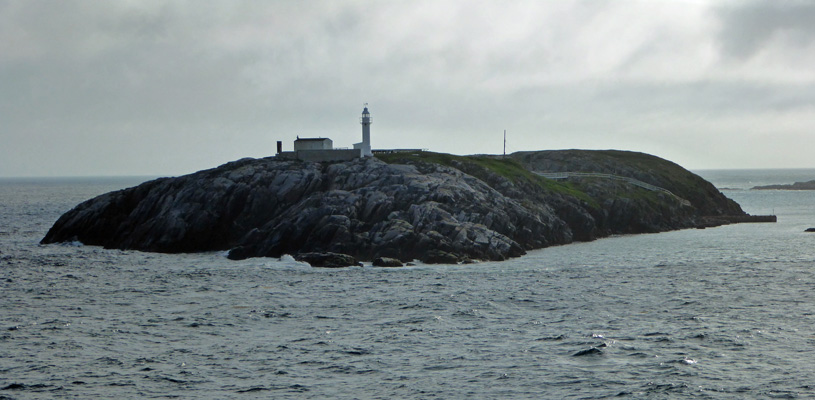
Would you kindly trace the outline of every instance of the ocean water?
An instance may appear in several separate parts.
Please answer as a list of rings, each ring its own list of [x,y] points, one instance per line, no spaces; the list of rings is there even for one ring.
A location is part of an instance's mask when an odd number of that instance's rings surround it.
[[[789,399],[815,398],[815,235],[802,232],[815,224],[815,192],[746,190],[755,185],[815,179],[815,170],[738,171],[699,171],[752,214],[778,214],[777,224],[743,224],[706,229],[617,237],[538,250],[511,261],[460,266],[442,265],[386,269],[371,268],[315,269],[287,258],[229,261],[220,253],[170,255],[104,249],[73,244],[40,246],[39,241],[59,215],[91,196],[140,183],[141,179],[0,180],[0,399],[93,398],[470,399],[528,398],[579,399],[632,398]]]

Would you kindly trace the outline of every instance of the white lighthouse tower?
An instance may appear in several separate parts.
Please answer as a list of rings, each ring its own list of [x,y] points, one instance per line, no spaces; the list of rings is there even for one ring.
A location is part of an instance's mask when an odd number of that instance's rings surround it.
[[[372,118],[369,111],[368,112],[367,104],[366,102],[360,120],[362,127],[362,142],[354,144],[354,149],[361,149],[361,157],[368,157],[372,156],[371,146],[370,141],[370,126],[372,122]]]

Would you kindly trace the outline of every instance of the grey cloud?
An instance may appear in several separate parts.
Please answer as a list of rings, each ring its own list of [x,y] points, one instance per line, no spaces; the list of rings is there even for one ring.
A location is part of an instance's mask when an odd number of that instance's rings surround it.
[[[591,103],[596,104],[605,104],[603,108],[617,112],[625,112],[632,115],[638,115],[656,112],[670,112],[676,114],[690,114],[711,116],[753,114],[769,111],[786,112],[815,107],[815,85],[773,84],[734,82],[708,80],[693,83],[671,84],[633,84],[605,86],[598,90]]]
[[[778,38],[795,47],[803,47],[815,42],[815,2],[807,1],[755,1],[746,3],[736,2],[717,9],[716,14],[721,24],[718,37],[723,53],[731,57],[740,58],[748,58],[763,48],[771,39]]]
[[[208,22],[181,16],[173,10],[165,7],[142,10],[124,10],[115,7],[94,11],[94,7],[103,7],[103,3],[54,3],[74,5],[60,10],[49,9],[50,2],[39,5],[48,11],[44,15],[59,14],[63,17],[41,20],[38,9],[18,10],[18,15],[32,36],[39,35],[31,40],[44,49],[37,58],[0,59],[0,71],[4,80],[14,85],[13,98],[8,92],[0,96],[18,109],[33,111],[62,123],[80,123],[84,120],[103,121],[156,120],[181,121],[191,118],[201,119],[232,114],[239,118],[245,105],[253,100],[244,80],[240,76],[241,67],[248,61],[238,54],[212,52],[205,36],[198,38],[196,34]],[[15,119],[25,121],[25,116],[15,115]]]
[[[732,57],[746,57],[766,45],[783,56],[794,53],[777,42],[779,37],[793,45],[811,43],[813,30],[802,21],[812,19],[812,8],[804,3],[759,3],[715,9],[722,29],[711,34],[704,5],[674,25],[667,10],[687,4],[628,1],[517,2],[510,5],[487,1],[479,9],[464,1],[339,1],[196,1],[150,2],[0,0],[0,117],[3,121],[0,173],[61,173],[72,148],[77,168],[65,173],[91,173],[102,165],[116,171],[146,172],[147,165],[162,162],[149,172],[165,173],[201,167],[243,156],[264,156],[277,139],[289,144],[295,135],[327,135],[340,144],[358,141],[358,115],[367,100],[375,116],[375,145],[421,147],[463,153],[492,151],[493,137],[508,128],[519,150],[550,146],[550,134],[600,146],[635,142],[624,129],[663,112],[689,120],[758,115],[768,110],[797,111],[815,105],[815,88],[807,79],[807,66],[784,59],[777,63],[798,74],[774,84],[772,73],[747,63],[715,63],[681,74],[716,39]],[[9,162],[14,144],[42,153],[42,141],[53,148],[37,163]],[[687,129],[681,126],[661,126],[651,140],[658,142]],[[609,127],[615,127],[620,137],[604,143]],[[107,157],[92,165],[83,158],[109,153]],[[727,68],[744,75],[729,77]]]

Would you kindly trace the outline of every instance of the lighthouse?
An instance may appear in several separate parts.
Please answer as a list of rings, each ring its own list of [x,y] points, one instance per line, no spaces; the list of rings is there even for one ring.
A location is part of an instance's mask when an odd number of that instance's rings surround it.
[[[360,120],[362,127],[362,142],[354,144],[354,149],[361,149],[361,157],[368,157],[372,156],[371,146],[370,141],[370,126],[372,122],[372,118],[369,111],[367,107],[367,103],[366,102]]]

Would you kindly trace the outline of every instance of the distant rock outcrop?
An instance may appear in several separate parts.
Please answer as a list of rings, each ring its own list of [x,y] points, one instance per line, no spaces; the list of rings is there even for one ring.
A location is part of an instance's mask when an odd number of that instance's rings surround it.
[[[792,184],[783,184],[775,185],[757,186],[753,187],[752,190],[815,190],[815,180],[804,182],[796,182]]]
[[[699,177],[667,161],[637,152],[520,152],[509,158],[456,156],[433,153],[393,155],[344,162],[316,163],[269,158],[239,160],[215,168],[176,178],[162,178],[88,200],[62,216],[42,240],[43,244],[78,240],[87,245],[168,253],[229,250],[229,258],[276,257],[289,254],[315,265],[336,266],[383,258],[407,261],[417,259],[429,263],[452,263],[473,260],[501,260],[522,255],[528,250],[622,233],[654,232],[707,225],[706,216],[744,215],[740,207]],[[609,170],[667,188],[693,203],[685,207],[674,198],[615,181],[587,180],[558,183],[528,172],[536,170]]]
[[[340,254],[328,252],[322,253],[300,253],[295,257],[297,261],[305,262],[315,267],[330,268],[339,268],[359,265],[359,264],[354,257],[344,254]]]
[[[403,263],[397,259],[385,257],[379,257],[373,260],[372,265],[376,267],[402,267]]]

